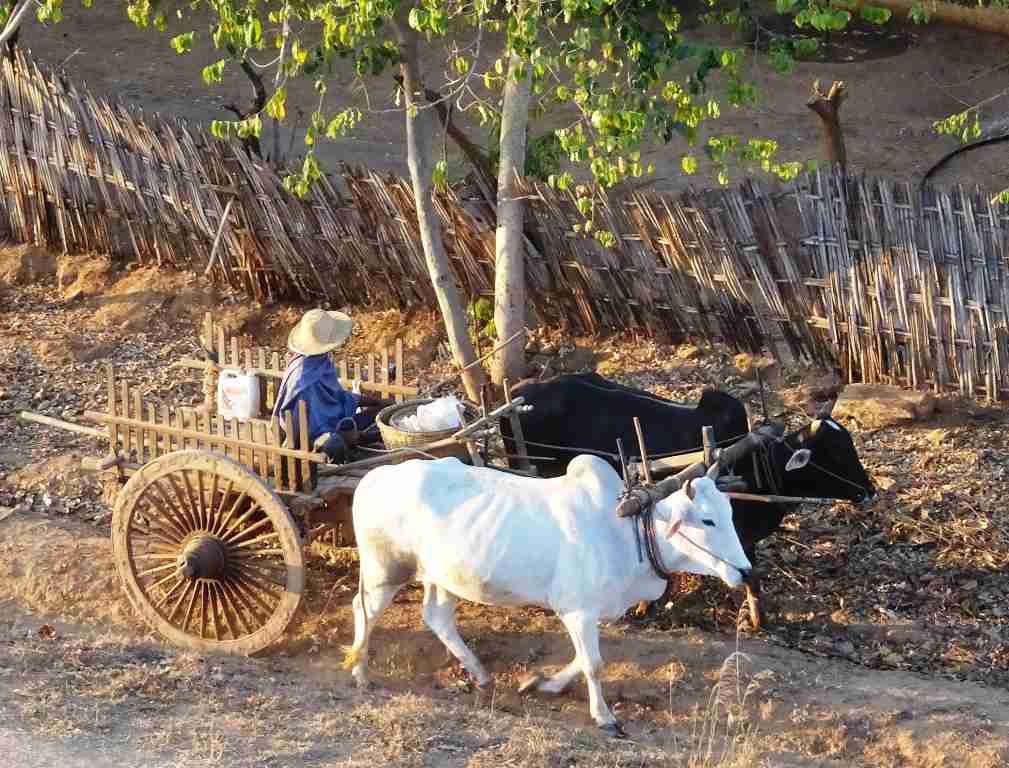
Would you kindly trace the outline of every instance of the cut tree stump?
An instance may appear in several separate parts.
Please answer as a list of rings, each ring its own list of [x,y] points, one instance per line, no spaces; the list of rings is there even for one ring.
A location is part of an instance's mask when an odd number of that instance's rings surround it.
[[[813,85],[811,98],[807,101],[807,106],[820,117],[823,130],[824,148],[824,158],[831,168],[839,166],[842,171],[846,171],[846,153],[843,135],[839,118],[840,106],[847,94],[844,83],[840,81],[834,81],[831,85],[829,91],[825,94],[820,87],[820,81],[816,80]]]

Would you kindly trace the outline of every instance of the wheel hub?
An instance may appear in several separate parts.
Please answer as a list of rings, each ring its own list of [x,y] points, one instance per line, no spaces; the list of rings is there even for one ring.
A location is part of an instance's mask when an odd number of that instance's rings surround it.
[[[180,574],[190,579],[218,579],[223,575],[226,561],[225,549],[221,541],[214,537],[206,534],[202,534],[190,540],[185,546],[177,561],[178,568]]]

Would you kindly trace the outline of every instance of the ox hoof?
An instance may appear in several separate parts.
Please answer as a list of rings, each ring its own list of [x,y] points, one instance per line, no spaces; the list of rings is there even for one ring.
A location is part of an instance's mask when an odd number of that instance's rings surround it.
[[[599,726],[601,731],[609,737],[621,739],[627,739],[628,735],[619,720],[614,722]]]
[[[521,695],[531,691],[538,690],[539,686],[543,682],[543,678],[537,674],[532,674],[523,680],[519,686],[518,691]]]

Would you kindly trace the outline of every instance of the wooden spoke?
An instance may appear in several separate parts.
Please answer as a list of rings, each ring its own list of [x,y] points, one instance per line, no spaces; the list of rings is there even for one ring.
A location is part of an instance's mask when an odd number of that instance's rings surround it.
[[[247,498],[246,494],[243,492],[235,499],[226,515],[223,516],[219,525],[214,528],[213,533],[218,536],[223,536],[223,532],[232,519],[234,515]]]
[[[233,480],[229,480],[226,491],[221,495],[219,507],[215,511],[215,519],[220,520],[223,525],[225,520],[224,515],[225,509],[230,500],[234,498],[233,493],[235,484]],[[218,532],[215,526],[214,533]]]
[[[136,573],[136,578],[140,579],[156,573],[161,573],[169,570],[176,571],[178,566],[174,563],[170,563],[168,564],[155,567]]]
[[[229,544],[232,549],[241,549],[248,548],[268,540],[278,539],[280,535],[277,531],[272,531],[249,540],[247,540],[236,543],[237,539],[233,539]]]
[[[134,522],[130,532],[134,537],[138,534],[143,537],[156,541],[168,547],[178,547],[181,541],[169,538],[163,534],[158,530],[148,528],[138,523]]]
[[[173,621],[176,614],[187,594],[192,590],[195,595],[196,582],[187,579],[186,587],[180,595],[177,601],[173,605],[172,609],[168,616],[168,620],[169,622]]]
[[[204,520],[201,512],[202,502],[198,504],[195,500],[193,490],[188,472],[183,471],[177,474],[181,475],[183,489],[185,493],[185,497],[196,523],[197,530],[204,530]]]
[[[207,581],[200,580],[199,584],[201,597],[201,613],[200,636],[205,638],[208,637],[207,629],[208,617],[209,590]],[[219,639],[219,635],[215,632],[215,638]]]
[[[130,479],[119,494],[113,516],[113,546],[118,570],[135,608],[154,629],[176,644],[195,650],[250,654],[262,650],[281,635],[300,604],[304,578],[302,542],[288,510],[267,485],[241,465],[223,455],[203,450],[183,450],[156,457]]]
[[[152,483],[151,489],[161,500],[165,507],[169,510],[180,526],[188,534],[197,529],[196,521],[192,516],[189,509],[180,496],[177,487],[171,481],[159,482]]]
[[[240,578],[243,582],[257,583],[281,589],[285,587],[286,579],[276,577],[277,572],[273,572],[254,566],[246,565]]]
[[[243,626],[243,634],[251,634],[253,630],[245,619],[245,614],[255,615],[255,611],[233,587],[231,584],[226,581],[218,583],[228,602],[229,607],[231,607],[237,620]]]
[[[273,608],[265,602],[261,594],[258,593],[252,588],[250,579],[244,579],[240,582],[232,582],[232,585],[236,592],[242,595],[253,603],[267,615],[273,612]],[[265,594],[271,597],[276,596],[267,590],[264,590]]]
[[[167,576],[163,577],[148,587],[148,591],[152,592],[163,584],[169,581],[174,578],[180,578],[177,570]]]
[[[147,532],[152,532],[160,537],[162,541],[169,541],[173,544],[177,544],[186,538],[187,533],[176,528],[173,523],[166,519],[160,519],[153,516],[149,516],[144,519],[137,518],[134,522],[134,529],[147,535]]]
[[[208,597],[211,610],[211,618],[215,633],[216,639],[223,639],[221,632],[221,616],[219,612],[218,599],[219,584],[215,581],[209,581],[207,584]],[[232,630],[230,634],[233,639],[235,635]]]
[[[216,496],[218,491],[219,476],[216,473],[211,476],[211,485],[208,498],[207,499],[207,510],[208,528],[214,517]],[[201,475],[201,491],[202,489],[202,473]]]
[[[144,494],[143,502],[147,515],[152,518],[163,522],[163,524],[170,527],[182,539],[192,531],[191,527],[177,509],[168,502],[158,488],[153,488],[151,493]]]
[[[257,556],[274,556],[278,555],[283,556],[286,550],[277,548],[265,549],[251,549],[247,551],[240,548],[235,548],[232,559],[241,561]]]
[[[246,528],[233,536],[226,539],[230,545],[234,545],[241,541],[247,536],[268,525],[272,525],[272,521],[268,517],[264,517],[263,519]]]
[[[232,532],[233,531],[251,517],[259,508],[253,503],[249,509],[245,512],[236,520],[229,525],[227,529],[223,531],[220,535],[221,538],[227,540]]]
[[[188,504],[178,483],[177,479],[173,476],[168,476],[166,484],[175,508],[185,517],[189,531],[194,531],[199,530],[199,524],[193,512],[192,506]]]
[[[182,623],[181,628],[185,631],[188,627],[192,617],[193,611],[195,607],[197,598],[200,592],[200,581],[193,581],[194,587],[191,593],[190,597]]]
[[[165,592],[159,601],[155,604],[155,608],[159,609],[165,604],[178,588],[189,583],[188,580],[180,576],[176,576],[177,580],[176,584],[172,588]]]

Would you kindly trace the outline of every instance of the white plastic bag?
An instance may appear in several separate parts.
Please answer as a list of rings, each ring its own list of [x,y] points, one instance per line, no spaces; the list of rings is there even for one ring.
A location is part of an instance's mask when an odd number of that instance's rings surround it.
[[[462,424],[462,405],[454,396],[450,395],[419,406],[416,412],[417,423],[420,431],[431,432],[459,428]]]
[[[455,429],[462,426],[462,414],[463,406],[455,397],[450,395],[419,406],[414,414],[396,416],[392,419],[391,426],[401,430],[411,432],[432,432],[450,429]]]
[[[238,370],[223,369],[219,374],[217,400],[219,417],[226,419],[238,419],[243,422],[258,416],[260,408],[260,384],[256,375]]]

